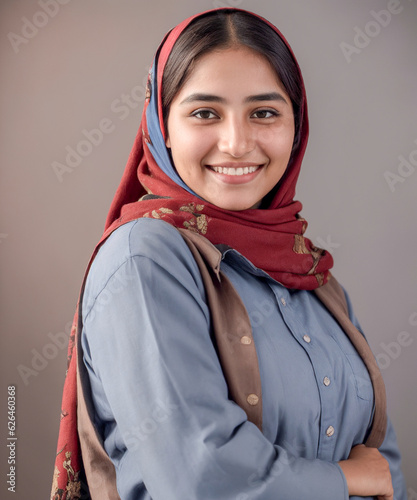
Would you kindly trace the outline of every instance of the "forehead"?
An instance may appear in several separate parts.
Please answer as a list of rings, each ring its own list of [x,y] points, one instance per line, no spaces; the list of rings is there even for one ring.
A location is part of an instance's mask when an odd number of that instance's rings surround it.
[[[206,89],[212,91],[218,89],[219,92],[229,87],[235,92],[240,94],[246,91],[253,93],[254,89],[258,92],[275,90],[278,89],[282,92],[286,93],[284,88],[275,70],[265,56],[247,47],[239,46],[240,47],[220,50],[215,50],[203,55],[195,62],[191,71],[186,81],[180,90],[179,95],[196,90],[203,91]]]

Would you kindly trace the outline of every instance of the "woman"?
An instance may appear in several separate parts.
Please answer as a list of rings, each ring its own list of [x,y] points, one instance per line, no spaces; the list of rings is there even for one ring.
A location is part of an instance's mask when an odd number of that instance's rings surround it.
[[[106,230],[93,256],[81,295],[70,351],[52,498],[86,498],[88,486],[92,498],[152,499],[336,499],[350,496],[405,500],[406,496],[395,435],[386,419],[383,380],[362,334],[347,297],[330,273],[332,257],[303,237],[307,222],[299,216],[301,204],[292,199],[308,137],[307,107],[301,72],[287,43],[277,29],[259,16],[237,9],[219,9],[187,19],[168,34],[157,53],[149,79],[141,127],[107,220]],[[83,458],[78,452],[77,429]]]

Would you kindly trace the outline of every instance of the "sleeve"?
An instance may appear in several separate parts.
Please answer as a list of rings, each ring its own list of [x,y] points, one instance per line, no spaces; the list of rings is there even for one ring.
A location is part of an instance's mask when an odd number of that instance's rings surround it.
[[[298,458],[267,440],[256,426],[247,420],[245,412],[228,398],[228,390],[210,335],[210,317],[204,297],[204,291],[195,262],[181,238],[178,251],[172,250],[170,259],[139,255],[131,256],[109,278],[84,319],[83,342],[84,357],[91,381],[106,449],[115,464],[119,493],[124,500],[138,498],[135,493],[145,486],[153,500],[179,499],[220,500],[298,500],[303,497],[312,500],[347,500],[348,496],[344,475],[336,463]],[[101,296],[106,296],[105,307],[100,307]]]
[[[387,460],[389,464],[394,490],[394,500],[407,500],[406,483],[401,468],[401,457],[394,429],[392,423],[388,417],[386,436],[379,450],[381,453]],[[345,289],[344,290],[348,306],[350,319],[357,329],[363,334],[360,324],[354,313],[351,301]]]
[[[384,457],[388,460],[394,489],[394,500],[407,500],[406,483],[401,468],[401,458],[393,426],[390,420],[388,418],[387,432],[384,440],[379,450]]]

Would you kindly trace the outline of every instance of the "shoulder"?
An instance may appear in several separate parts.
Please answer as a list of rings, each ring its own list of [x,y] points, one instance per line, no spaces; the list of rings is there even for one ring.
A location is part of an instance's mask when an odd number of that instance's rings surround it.
[[[174,227],[166,222],[157,219],[141,218],[127,223],[121,226],[110,235],[99,250],[96,260],[109,260],[114,261],[114,266],[128,258],[137,256],[157,258],[159,254],[163,256],[177,251],[182,252],[186,247],[182,237],[178,230]]]
[[[188,247],[180,233],[175,227],[161,220],[145,218],[141,218],[125,224],[114,231],[103,244],[98,253],[93,263],[93,266],[105,265],[109,273],[116,271],[126,260],[138,257],[143,257],[154,261],[164,267],[169,266],[169,264],[174,258],[182,260],[185,252],[188,261],[189,252]]]
[[[128,272],[132,275],[132,268],[135,268],[135,280],[129,279],[130,286],[135,286],[135,281],[142,280],[150,277],[150,269],[154,281],[158,278],[158,274],[167,273],[180,281],[191,279],[200,288],[201,278],[198,267],[188,247],[180,233],[175,227],[161,220],[146,218],[141,218],[125,224],[114,231],[102,245],[93,261],[87,277],[83,304],[89,308],[97,297],[106,287],[111,279],[116,275],[122,276]]]

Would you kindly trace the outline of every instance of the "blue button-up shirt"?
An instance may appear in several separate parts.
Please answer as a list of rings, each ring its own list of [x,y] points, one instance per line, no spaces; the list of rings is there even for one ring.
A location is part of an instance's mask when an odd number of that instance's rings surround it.
[[[373,410],[373,389],[365,366],[345,334],[313,292],[285,288],[233,249],[223,249],[221,269],[229,278],[243,300],[251,321],[261,374],[263,426],[262,432],[248,420],[244,411],[228,398],[228,390],[210,333],[210,314],[199,269],[180,233],[164,221],[140,218],[117,229],[101,248],[90,270],[83,299],[83,318],[82,347],[92,389],[96,426],[116,470],[118,490],[122,500],[301,500],[347,500],[348,494],[345,477],[337,462],[347,458],[352,447],[364,441],[370,426]],[[396,500],[406,500],[406,494],[394,430],[389,422],[386,438],[380,450],[389,461]],[[359,328],[348,299],[351,320]]]

